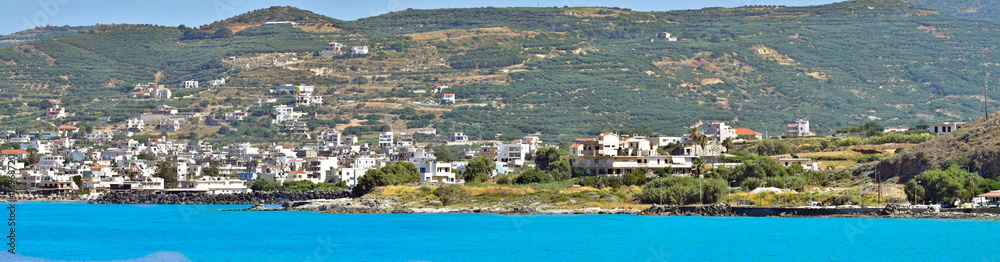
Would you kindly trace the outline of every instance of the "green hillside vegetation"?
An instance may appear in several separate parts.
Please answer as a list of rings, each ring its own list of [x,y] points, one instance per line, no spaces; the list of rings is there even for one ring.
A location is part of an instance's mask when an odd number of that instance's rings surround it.
[[[66,25],[62,26],[48,26],[38,27],[6,35],[0,36],[0,48],[8,47],[32,42],[33,41],[43,39],[49,39],[67,35],[76,34],[93,28],[96,26],[71,26]]]
[[[474,138],[491,138],[500,132],[505,140],[540,132],[545,140],[565,140],[610,131],[625,133],[682,133],[689,126],[708,121],[727,121],[740,128],[782,130],[784,123],[802,117],[812,121],[812,130],[825,135],[857,124],[869,115],[881,117],[883,126],[938,122],[977,117],[986,73],[1000,77],[994,63],[1000,55],[993,43],[1000,35],[1000,24],[932,13],[897,0],[859,0],[820,6],[716,8],[666,12],[640,12],[616,8],[493,8],[408,10],[352,21],[341,21],[290,7],[262,9],[198,28],[133,25],[101,26],[84,33],[0,49],[0,101],[54,100],[78,115],[70,120],[85,121],[106,115],[118,120],[164,104],[221,115],[232,110],[247,110],[252,101],[280,83],[315,85],[325,104],[308,110],[318,113],[306,119],[313,134],[335,124],[352,134],[433,126],[441,134],[462,131]],[[188,78],[204,81],[226,76],[230,82],[218,90],[193,93],[192,97],[166,101],[132,101],[126,98],[135,83],[156,82],[171,87]],[[225,124],[229,131],[202,133],[196,128],[173,134],[230,140],[296,139],[290,136],[274,137],[282,130],[269,124],[270,108],[255,110],[247,121]],[[330,41],[371,47],[369,55],[315,56]],[[432,84],[449,85],[459,101],[446,108],[423,108],[409,102],[440,102],[440,95],[429,92]],[[292,53],[297,62],[280,66],[242,65],[238,62],[277,53]],[[42,112],[29,105],[20,114],[0,121],[0,128],[22,127]],[[297,26],[256,26],[267,21],[297,21]],[[680,41],[650,40],[659,32],[670,32]],[[416,111],[405,117],[398,114],[408,107]]]
[[[1000,20],[1000,1],[994,0],[908,0],[906,1],[914,4],[919,7],[938,11],[942,13],[972,18],[994,20]]]

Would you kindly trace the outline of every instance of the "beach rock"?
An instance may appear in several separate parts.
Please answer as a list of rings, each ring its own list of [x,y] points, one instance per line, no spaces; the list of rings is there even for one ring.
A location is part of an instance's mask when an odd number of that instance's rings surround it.
[[[276,192],[256,191],[248,193],[222,194],[215,195],[203,193],[149,194],[151,195],[141,195],[123,192],[114,192],[105,194],[87,202],[94,204],[225,204],[229,205],[238,204],[248,204],[252,205],[261,204],[284,204],[290,201],[298,201],[316,199],[333,199],[350,197],[351,193],[350,190],[341,189],[339,190],[327,190],[292,192],[286,192],[280,191]]]

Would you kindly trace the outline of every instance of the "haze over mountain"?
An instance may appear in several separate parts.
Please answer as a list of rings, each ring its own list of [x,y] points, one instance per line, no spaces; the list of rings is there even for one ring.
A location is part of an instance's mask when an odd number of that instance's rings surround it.
[[[805,117],[813,122],[813,130],[824,133],[874,118],[888,126],[978,118],[987,71],[996,79],[1000,24],[946,15],[897,0],[859,0],[812,7],[757,6],[662,12],[643,12],[614,8],[492,8],[408,10],[347,22],[291,7],[276,7],[254,11],[199,28],[146,25],[99,26],[87,32],[0,49],[0,107],[8,117],[0,120],[0,126],[8,128],[48,128],[52,125],[33,121],[46,105],[41,100],[57,102],[75,115],[65,120],[100,127],[120,125],[130,115],[150,112],[159,104],[206,112],[220,118],[227,112],[248,109],[252,102],[279,84],[315,85],[325,105],[303,109],[317,113],[306,118],[311,134],[333,125],[354,133],[434,127],[440,135],[459,130],[476,138],[517,138],[526,133],[541,133],[545,138],[564,140],[605,131],[682,133],[689,126],[708,121],[727,121],[736,126],[783,132],[785,122]],[[173,134],[219,141],[284,139],[282,127],[269,124],[273,108],[250,109],[251,120],[219,126],[189,125]],[[227,76],[229,82],[218,90],[174,89],[180,99],[135,101],[129,97],[136,83],[157,82],[171,88],[188,79],[205,81]],[[372,48],[369,55],[315,56],[330,41]],[[432,84],[448,85],[459,101],[445,108],[415,105],[411,102],[440,102],[441,94],[432,91]],[[297,21],[295,26],[262,25],[268,21]],[[655,37],[667,31],[677,42]],[[277,67],[262,63],[281,58]],[[111,123],[96,122],[99,117],[110,117]]]

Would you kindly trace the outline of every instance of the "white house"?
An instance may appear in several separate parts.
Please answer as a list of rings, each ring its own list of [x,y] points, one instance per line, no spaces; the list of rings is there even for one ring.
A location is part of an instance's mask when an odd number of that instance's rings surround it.
[[[791,136],[806,137],[815,136],[815,133],[809,131],[809,127],[810,125],[808,120],[801,118],[791,122],[786,126],[786,135]]]
[[[199,84],[199,82],[195,80],[188,80],[186,81],[182,81],[180,85],[182,89],[183,88],[198,88]]]
[[[504,144],[500,144],[498,148],[498,152],[497,156],[496,161],[508,163],[510,165],[515,167],[524,165],[525,157],[528,152],[525,145],[518,142],[514,142],[512,143]]]
[[[454,103],[456,102],[455,95],[450,93],[448,94],[444,94],[442,98],[442,102],[447,102]]]
[[[450,139],[453,142],[464,142],[469,141],[469,137],[465,135],[461,132],[456,132],[451,134]]]
[[[344,45],[338,42],[329,42],[323,51],[318,54],[321,56],[330,56],[342,54],[342,49]]]
[[[908,131],[909,128],[905,126],[889,126],[891,127],[886,127],[883,132],[904,132]]]
[[[44,118],[45,119],[58,119],[65,118],[66,116],[65,109],[60,107],[57,104],[56,106],[46,109],[46,114]]]
[[[966,122],[945,122],[938,124],[930,124],[928,127],[930,134],[946,134],[954,131],[962,127]]]
[[[284,105],[278,105],[275,109],[275,118],[273,123],[282,123],[286,121],[297,121],[304,113],[299,112],[295,112],[293,107],[291,107]]]
[[[210,80],[209,84],[214,86],[221,85],[225,85],[226,83],[226,78],[223,77],[223,78],[212,80]]]
[[[366,46],[353,46],[351,49],[352,54],[368,54],[369,52],[369,48]]]
[[[435,161],[429,161],[431,162],[415,163],[414,164],[420,174],[420,182],[434,182],[451,184],[456,183],[456,175],[453,171],[453,165],[450,163],[443,163]]]
[[[735,129],[729,126],[722,122],[713,122],[700,131],[705,135],[714,141],[721,142],[728,138],[732,138],[734,139],[737,137]]]
[[[802,166],[804,170],[820,171],[819,164],[822,164],[819,162],[815,162],[811,160],[813,159],[807,158],[791,158],[779,157],[774,160],[783,166],[786,167],[792,166],[794,164],[798,164]]]
[[[394,136],[393,132],[384,132],[379,135],[379,146],[382,147],[389,147],[393,146],[394,142]]]
[[[163,88],[158,88],[153,91],[153,98],[156,99],[170,99],[172,95],[172,93],[169,89]]]
[[[212,194],[220,194],[243,193],[251,192],[251,190],[245,186],[243,181],[237,178],[223,177],[214,177],[205,176],[192,180],[183,180],[179,182],[179,187],[174,189],[168,189],[165,191],[169,193],[178,192],[202,192]]]
[[[314,95],[310,92],[303,92],[296,96],[296,106],[320,106],[323,104],[323,100],[322,96]]]

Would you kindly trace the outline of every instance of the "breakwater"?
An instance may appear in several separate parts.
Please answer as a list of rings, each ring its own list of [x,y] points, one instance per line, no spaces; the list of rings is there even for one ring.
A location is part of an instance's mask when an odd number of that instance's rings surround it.
[[[128,193],[108,193],[87,202],[93,204],[247,204],[251,205],[262,204],[282,204],[292,201],[298,201],[316,199],[328,199],[347,198],[351,197],[351,190],[340,189],[338,190],[326,190],[295,192],[270,192],[256,191],[248,193],[222,194],[190,193],[162,194],[155,194],[143,195]]]

